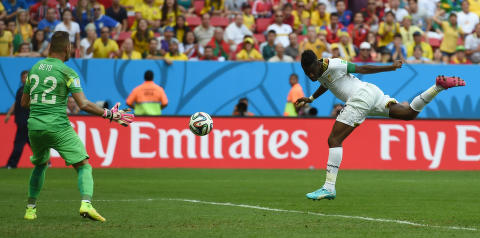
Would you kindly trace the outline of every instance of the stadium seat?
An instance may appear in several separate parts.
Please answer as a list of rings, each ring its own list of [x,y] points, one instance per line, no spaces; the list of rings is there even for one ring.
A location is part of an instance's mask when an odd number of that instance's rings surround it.
[[[306,38],[306,36],[304,35],[298,35],[297,40],[299,44],[303,42]]]
[[[269,18],[258,18],[256,21],[256,31],[257,33],[261,33],[263,34],[271,23],[273,21]]]
[[[132,32],[121,32],[118,37],[117,42],[120,47],[121,45],[125,39],[132,37],[131,36]]]
[[[441,40],[439,39],[433,38],[429,38],[429,42],[428,43],[433,47],[431,48],[436,48],[440,46],[441,42]]]
[[[203,8],[205,3],[204,2],[203,0],[194,0],[193,2],[194,10],[195,8],[195,13],[196,15],[200,15],[201,12]]]
[[[131,15],[133,16],[128,16],[127,19],[128,25],[128,29],[130,29],[134,23],[136,19],[135,20],[135,15]]]
[[[227,25],[228,27],[229,22],[228,18],[223,17],[213,16],[211,19],[211,24],[216,27],[220,27],[225,28]]]
[[[256,39],[259,44],[265,41],[266,40],[264,34],[254,34],[255,39]]]
[[[201,18],[197,16],[188,16],[187,18],[186,16],[186,21],[191,28],[195,28],[197,26],[201,24]]]

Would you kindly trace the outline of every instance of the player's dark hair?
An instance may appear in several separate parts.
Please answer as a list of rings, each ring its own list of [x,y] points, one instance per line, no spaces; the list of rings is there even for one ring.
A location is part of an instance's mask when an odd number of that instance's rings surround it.
[[[152,71],[151,70],[147,70],[144,75],[144,80],[147,81],[153,81],[154,75]]]
[[[269,34],[275,34],[276,36],[276,34],[275,30],[270,30],[266,33]]]
[[[301,58],[301,65],[304,70],[309,68],[311,65],[317,61],[317,57],[315,53],[311,50],[306,50],[302,53]]]
[[[66,48],[70,45],[69,34],[68,32],[62,31],[56,31],[51,38],[50,45],[50,52],[58,53],[62,53],[66,52]]]

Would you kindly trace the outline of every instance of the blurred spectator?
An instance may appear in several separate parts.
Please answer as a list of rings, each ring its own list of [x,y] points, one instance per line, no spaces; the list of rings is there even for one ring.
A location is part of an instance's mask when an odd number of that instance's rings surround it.
[[[51,8],[55,8],[55,5],[49,3],[48,0],[41,0],[34,4],[35,5],[30,6],[29,12],[30,16],[30,22],[35,26],[37,26],[40,21],[46,17],[48,9]]]
[[[440,0],[440,2],[439,7],[448,13],[457,12],[461,11],[461,4],[462,0]]]
[[[330,112],[330,117],[335,118],[339,115],[342,110],[343,110],[344,106],[343,104],[335,104],[332,109],[331,114]]]
[[[464,34],[468,34],[472,33],[475,27],[475,25],[479,23],[479,15],[476,14],[472,12],[469,12],[469,2],[466,0],[464,0],[461,4],[462,11],[457,14],[459,27],[461,28]]]
[[[193,32],[187,32],[185,35],[182,45],[184,49],[184,53],[188,58],[193,59],[202,57],[203,51],[203,46],[199,45]]]
[[[340,19],[339,20],[344,26],[348,26],[351,22],[353,17],[353,15],[351,11],[346,9],[345,1],[343,0],[337,0],[335,4],[336,5],[337,13]]]
[[[97,36],[95,26],[93,23],[89,23],[85,28],[86,33],[86,37],[81,40],[80,43],[80,57],[88,59],[93,57],[93,53],[91,53],[87,54],[87,49],[94,43],[97,38]]]
[[[422,35],[421,33],[417,31],[418,32],[413,33],[413,43],[412,43],[409,45],[407,45],[407,56],[409,57],[413,56],[414,50],[414,49],[416,46],[420,46],[422,49],[423,57],[427,58],[431,60],[433,59],[433,54],[432,47],[427,43],[423,41],[422,40]]]
[[[454,56],[452,58],[450,64],[471,64],[471,62],[466,56],[465,47],[461,45],[458,45],[456,48],[456,52]]]
[[[19,52],[16,53],[15,56],[20,57],[40,57],[40,54],[36,52],[32,52],[31,48],[29,43],[22,43],[20,46]]]
[[[7,15],[6,18],[7,21],[14,20],[15,20],[17,16],[22,10],[24,11],[29,8],[25,0],[3,0],[2,2]]]
[[[187,61],[188,59],[188,57],[184,54],[179,52],[179,46],[177,42],[173,41],[170,44],[169,48],[169,52],[165,54],[164,59],[165,57],[165,62],[170,65],[171,63],[172,65],[172,61]]]
[[[284,17],[284,15],[282,11],[276,11],[274,15],[274,19],[275,19],[274,23],[267,28],[267,31],[271,31],[271,30],[275,31],[276,35],[275,43],[281,43],[286,48],[289,44],[288,36],[291,32],[292,34],[292,29],[290,25],[286,24],[283,23]]]
[[[480,24],[475,25],[475,31],[471,34],[466,37],[465,44],[466,51],[467,57],[468,55],[470,59],[474,64],[480,63]]]
[[[204,3],[204,7],[201,12],[200,14],[203,14],[208,13],[213,16],[225,16],[226,14],[225,4],[225,0],[205,0]],[[171,0],[169,1],[174,1],[172,0]]]
[[[71,10],[73,9],[71,5],[68,1],[69,0],[56,0],[58,4],[56,6],[56,11],[57,11],[59,15],[57,16],[59,19],[63,19],[63,14],[66,9],[70,9]],[[77,3],[78,5],[78,2]]]
[[[272,57],[267,61],[272,62],[294,62],[294,59],[291,57],[285,54],[284,55],[285,49],[282,44],[278,43],[275,47],[276,52],[275,56]]]
[[[353,23],[348,26],[348,32],[352,38],[353,44],[357,47],[359,47],[362,42],[366,41],[367,35],[369,31],[369,26],[365,24],[363,14],[359,12],[357,12],[354,16]]]
[[[168,106],[168,99],[166,94],[163,88],[153,82],[154,78],[154,74],[151,70],[147,70],[144,75],[145,82],[134,89],[132,91],[128,97],[126,102],[129,107],[134,108],[134,114],[138,116],[143,115],[156,116],[160,116],[162,113],[162,109]]]
[[[122,45],[121,52],[121,59],[130,59],[128,60],[135,59],[142,59],[142,54],[134,49],[133,40],[130,38],[126,38]]]
[[[252,10],[251,6],[247,3],[245,3],[242,5],[243,21],[245,25],[246,25],[249,30],[254,31],[255,29],[255,18],[252,14]]]
[[[325,49],[322,54],[322,57],[325,58],[331,57],[330,48],[331,50],[331,45],[327,40],[327,31],[325,29],[321,29],[320,31],[319,29],[317,36],[318,34],[318,40],[319,40],[325,45]]]
[[[78,105],[76,103],[73,97],[71,96],[69,96],[67,102],[67,114],[70,115],[78,115],[80,113],[80,109]]]
[[[79,24],[73,21],[72,20],[72,12],[68,9],[64,11],[63,19],[64,20],[55,26],[54,31],[64,31],[69,33],[69,38],[71,43],[78,48],[79,48],[80,40],[80,31]]]
[[[389,50],[389,49],[385,47],[380,50],[381,57],[380,55],[380,62],[383,63],[387,63],[392,62],[392,57],[391,50]]]
[[[367,38],[366,40],[370,45],[372,49],[372,51],[378,52],[376,51],[378,51],[377,44],[377,37],[375,33],[374,32],[370,32],[367,34]]]
[[[178,38],[177,40],[174,36],[174,30],[172,27],[168,26],[167,26],[164,31],[164,36],[158,38],[160,43],[160,47],[159,49],[162,54],[163,55],[165,55],[169,50],[170,46],[174,41],[178,45],[179,43]],[[179,52],[181,53],[183,52],[183,48],[178,48]]]
[[[300,84],[298,82],[298,75],[294,73],[290,75],[289,79],[289,83],[291,86],[291,88],[288,94],[287,98],[287,102],[285,106],[284,112],[284,116],[296,117],[298,115],[297,112],[297,108],[295,107],[295,103],[299,98],[304,97],[304,93],[302,88]]]
[[[378,43],[378,47],[381,49],[386,46],[392,42],[395,34],[399,33],[400,29],[400,25],[396,22],[395,21],[394,13],[391,11],[389,11],[385,13],[385,21],[380,23],[378,31],[378,35],[380,36],[380,39]],[[395,0],[393,1],[397,1],[399,0]]]
[[[407,62],[411,64],[415,64],[430,63],[431,61],[431,60],[423,56],[423,51],[421,46],[418,45],[414,47],[414,51],[413,56],[411,56],[407,58]]]
[[[12,114],[14,115],[14,121],[16,125],[16,132],[14,142],[14,147],[10,155],[7,163],[4,168],[13,169],[17,167],[18,163],[23,151],[25,144],[29,144],[30,145],[28,136],[27,121],[29,117],[29,110],[21,106],[21,100],[23,93],[24,85],[28,77],[29,70],[25,70],[21,72],[21,85],[17,91],[15,95],[15,101],[12,105],[8,111],[4,120],[4,123],[8,123],[9,120]],[[2,19],[0,22],[4,21]]]
[[[335,2],[337,1],[335,0],[320,0],[317,2],[325,4],[327,12],[332,13],[337,11]],[[311,4],[312,6],[310,7],[314,7],[314,4],[312,4],[316,1],[312,0],[309,0],[309,3],[313,3]],[[307,8],[308,10],[308,5]]]
[[[6,14],[5,8],[4,7],[1,1],[0,2],[0,20],[5,20],[7,15]]]
[[[119,48],[117,42],[109,38],[110,36],[110,31],[108,27],[103,27],[101,30],[101,34],[100,38],[96,39],[92,45],[88,48],[86,53],[89,54],[93,52],[93,58],[112,58],[118,56],[119,56]]]
[[[400,34],[398,33],[396,34],[395,34],[393,42],[388,45],[387,48],[391,51],[392,59],[393,60],[400,60],[404,61],[405,60],[407,56],[407,52],[405,47],[402,41],[402,38]]]
[[[326,27],[327,35],[327,41],[330,43],[336,43],[340,40],[337,34],[340,30],[344,28],[344,26],[339,22],[339,18],[337,14],[336,13],[332,13],[330,16],[330,24]]]
[[[256,17],[261,17],[266,18],[271,16],[272,14],[272,4],[271,0],[255,0],[252,7],[252,14]]]
[[[325,3],[320,2],[314,11],[313,11],[310,23],[311,25],[320,27],[324,26],[326,27],[330,25],[330,13],[327,12]]]
[[[408,46],[414,42],[413,35],[416,32],[421,32],[419,33],[423,34],[423,32],[418,26],[412,25],[412,17],[410,16],[406,16],[403,21],[403,25],[400,29],[400,35],[401,33],[403,43]]]
[[[284,4],[282,9],[284,17],[284,19],[283,23],[287,24],[288,25],[293,29],[294,26],[294,22],[295,18],[292,13],[293,11],[293,5],[288,2]]]
[[[216,27],[214,32],[214,36],[212,38],[207,44],[207,46],[211,46],[213,50],[214,56],[218,57],[219,58],[223,58],[224,60],[228,59],[230,52],[230,46],[224,40],[224,32],[222,28],[218,27]]]
[[[340,38],[340,42],[338,44],[340,52],[341,57],[345,60],[348,61],[352,61],[356,55],[354,47],[351,41],[350,37],[348,33],[344,31],[341,31],[339,34]]]
[[[57,19],[56,12],[55,8],[49,8],[47,11],[45,18],[41,20],[38,24],[38,28],[39,30],[43,30],[45,32],[47,39],[50,39],[52,35],[56,25],[60,23],[59,19],[58,21]]]
[[[244,19],[241,13],[235,15],[235,18],[233,22],[228,25],[228,26],[225,30],[225,39],[230,46],[230,51],[235,51],[237,45],[241,43],[242,42],[245,35],[253,35],[251,31],[243,23]]]
[[[202,15],[202,18],[201,25],[197,26],[194,31],[196,39],[197,39],[199,43],[202,47],[206,45],[209,42],[212,37],[214,33],[214,29],[215,28],[210,25],[210,15],[207,13]]]
[[[427,24],[429,24],[430,18],[429,14],[428,13],[428,9],[420,8],[417,2],[417,0],[408,0],[408,5],[409,13],[411,17],[411,24],[415,26],[417,26],[421,29],[425,29],[427,28]],[[421,0],[420,0],[421,3],[423,1]],[[424,1],[426,1],[427,0],[422,0]]]
[[[12,44],[13,46],[13,52],[17,52],[19,48],[21,43],[23,43],[23,39],[21,35],[17,31],[16,22],[14,21],[10,21],[7,25],[7,29],[11,34],[13,38]]]
[[[165,0],[162,8],[161,9],[161,24],[163,27],[168,26],[175,27],[176,23],[177,16],[181,15],[182,13],[181,9],[183,9],[183,7],[179,6],[176,0]],[[222,1],[224,0],[219,0]]]
[[[318,58],[322,58],[323,52],[327,50],[327,47],[324,42],[317,38],[317,35],[315,27],[311,26],[308,29],[307,35],[306,39],[302,42],[300,44],[300,54],[301,54],[306,50],[311,50],[316,54]]]
[[[163,58],[159,50],[158,49],[158,40],[154,38],[151,38],[149,42],[149,48],[147,53],[145,57],[147,59],[163,59]]]
[[[13,36],[11,32],[7,30],[6,29],[5,20],[1,19],[0,22],[0,56],[12,56],[13,54]]]
[[[310,12],[306,10],[304,1],[302,0],[297,0],[296,7],[295,11],[291,12],[294,17],[294,23],[293,28],[298,32],[302,32],[304,27],[309,25],[311,20],[310,19]]]
[[[178,15],[177,18],[174,28],[175,38],[180,41],[183,41],[186,31],[187,32],[191,31],[190,27],[187,25],[185,17],[182,15]]]
[[[376,31],[380,22],[381,19],[383,19],[384,13],[383,9],[377,6],[377,0],[367,0],[367,6],[360,11],[363,15],[366,24],[371,27],[372,30]]]
[[[130,12],[135,10],[135,6],[141,3],[137,3],[136,0],[120,0],[120,5],[125,8],[126,8],[126,10]]]
[[[128,23],[127,19],[128,17],[126,8],[122,7],[120,4],[120,0],[114,0],[112,1],[112,5],[111,7],[106,9],[106,15],[111,18],[113,19],[121,24],[121,32],[123,32],[127,31]]]
[[[286,48],[285,49],[285,54],[291,57],[295,60],[296,60],[299,55],[299,46],[297,37],[296,33],[290,33],[289,36],[289,41],[290,43],[288,47]]]
[[[443,63],[443,54],[439,48],[438,48],[434,50],[433,58],[432,62],[434,63],[438,63],[437,64]]]
[[[248,111],[248,106],[249,102],[247,98],[240,98],[237,104],[234,109],[233,113],[231,114],[234,116],[254,116],[254,114]]]
[[[119,33],[120,33],[122,27],[121,24],[110,17],[102,14],[101,12],[102,8],[100,6],[102,5],[99,3],[95,3],[93,7],[94,15],[94,23],[96,27],[97,31],[97,36],[100,36],[100,29],[104,27],[106,27],[110,28],[110,31],[117,35],[113,38],[115,39],[117,38]]]
[[[133,41],[135,50],[139,52],[144,56],[146,55],[149,48],[150,40],[154,37],[154,33],[148,28],[148,22],[144,19],[140,19],[138,22],[138,26],[136,31],[133,31],[131,37]]]
[[[243,49],[236,55],[236,59],[242,61],[260,61],[263,59],[261,54],[254,48],[254,40],[250,37],[246,37],[244,40]]]
[[[450,58],[455,54],[458,40],[463,34],[462,30],[458,26],[457,21],[457,17],[455,13],[451,13],[449,17],[448,16],[448,21],[441,21],[439,18],[439,14],[437,13],[434,18],[435,22],[440,25],[444,35],[440,48],[443,54],[443,59],[444,63],[450,62]]]
[[[104,5],[100,3],[96,0],[89,0],[89,4],[94,7],[95,7],[96,4],[98,4],[100,8],[100,14],[104,15],[106,14],[105,7]]]
[[[87,0],[78,0],[77,4],[73,12],[72,13],[74,12],[74,16],[75,20],[79,25],[81,30],[85,29],[86,25],[94,21],[93,10],[92,11],[93,5]],[[69,9],[64,9],[62,14],[62,18],[60,19],[63,19],[63,14],[67,11],[72,11]]]
[[[161,14],[161,10],[154,4],[154,0],[144,0],[140,3],[135,5],[135,16],[137,20],[143,18],[147,20],[149,24],[149,26],[153,29],[160,27]],[[132,28],[136,28],[137,24],[135,22],[132,27]]]
[[[17,16],[17,32],[21,34],[24,42],[30,42],[32,37],[33,37],[33,32],[32,27],[29,22],[28,19],[28,15],[27,11],[23,10],[19,10],[19,12]]]
[[[275,55],[275,50],[276,34],[274,30],[270,30],[267,34],[267,40],[260,45],[260,50],[262,53],[263,58],[267,61],[272,57]]]
[[[43,30],[37,30],[36,32],[35,30],[31,43],[32,47],[32,51],[37,53],[42,57],[46,57],[48,54],[48,49],[49,43],[46,38]]]
[[[360,45],[359,50],[359,54],[353,60],[353,62],[364,63],[373,63],[374,61],[371,54],[371,45],[367,42],[362,42]]]
[[[214,53],[214,49],[210,45],[206,45],[204,49],[204,53],[203,57],[200,58],[200,60],[207,60],[214,61],[218,61],[218,57],[216,57]]]
[[[225,6],[231,14],[237,14],[242,13],[242,9],[243,5],[244,4],[248,2],[247,0],[225,0]]]
[[[474,0],[468,0],[470,7],[469,5],[469,10],[474,13],[480,16],[480,1]]]
[[[186,14],[194,14],[195,8],[194,10],[193,4],[193,0],[177,0],[177,2],[179,6],[179,8],[183,8]]]
[[[385,12],[387,12],[391,11],[395,16],[396,21],[398,22],[402,22],[404,17],[410,14],[408,12],[406,9],[402,8],[400,8],[400,0],[389,0],[389,7],[387,7],[385,8]]]

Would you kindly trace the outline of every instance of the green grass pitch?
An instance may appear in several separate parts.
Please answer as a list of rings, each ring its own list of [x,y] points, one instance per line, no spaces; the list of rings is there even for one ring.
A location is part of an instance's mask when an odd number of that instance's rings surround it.
[[[94,222],[78,216],[79,198],[76,182],[76,174],[73,169],[47,169],[46,181],[37,206],[38,220],[26,222],[23,218],[30,169],[4,170],[0,171],[0,237],[197,237],[405,237],[480,237],[480,172],[368,171],[340,171],[337,183],[337,199],[330,201],[308,201],[304,195],[324,184],[324,170],[227,170],[193,169],[94,169],[95,188],[94,205],[101,214],[107,218],[107,223]],[[466,227],[472,230],[456,230],[451,227]],[[399,222],[406,221],[423,225],[419,226]],[[181,199],[204,201],[199,203]]]

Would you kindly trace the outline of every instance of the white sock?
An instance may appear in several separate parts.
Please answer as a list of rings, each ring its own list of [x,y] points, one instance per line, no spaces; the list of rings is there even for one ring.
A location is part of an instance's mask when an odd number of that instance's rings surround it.
[[[334,148],[330,148],[329,151],[329,157],[328,157],[326,178],[325,183],[323,187],[332,192],[335,188],[336,179],[340,165],[342,160],[343,148],[341,147],[336,147]]]
[[[34,204],[27,204],[27,208],[34,208],[37,206]]]
[[[89,200],[80,200],[83,202],[91,203],[91,201]]]
[[[435,96],[440,92],[444,90],[444,88],[438,85],[434,85],[424,92],[419,95],[413,99],[410,105],[411,108],[416,111],[419,112],[431,101],[432,101]]]

